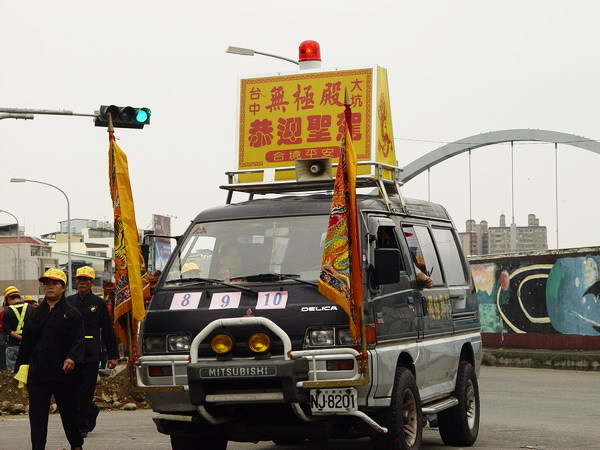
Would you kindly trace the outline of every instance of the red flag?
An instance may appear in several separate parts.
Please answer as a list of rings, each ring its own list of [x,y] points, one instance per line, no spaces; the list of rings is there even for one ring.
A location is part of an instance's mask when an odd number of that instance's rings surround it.
[[[361,334],[363,297],[362,292],[362,276],[357,202],[356,197],[356,157],[351,137],[350,122],[350,107],[346,104],[346,129],[341,143],[339,161],[337,169],[330,214],[322,260],[318,291],[323,295],[344,309],[349,317],[349,327],[356,342]]]

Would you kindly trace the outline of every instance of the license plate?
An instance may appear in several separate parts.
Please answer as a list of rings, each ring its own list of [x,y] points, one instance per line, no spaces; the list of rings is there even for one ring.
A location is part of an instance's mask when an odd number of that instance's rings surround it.
[[[232,367],[210,368],[201,368],[199,374],[201,378],[232,378],[255,377],[269,377],[277,375],[277,368],[273,366],[247,366],[243,367]]]
[[[310,402],[311,410],[313,414],[342,412],[355,411],[357,410],[357,391],[353,388],[348,388],[344,389],[310,389]]]

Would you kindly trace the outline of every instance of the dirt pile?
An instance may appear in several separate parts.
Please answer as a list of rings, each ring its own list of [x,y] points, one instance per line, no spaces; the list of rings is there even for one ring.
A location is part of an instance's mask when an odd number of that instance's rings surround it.
[[[101,409],[110,410],[124,409],[125,410],[133,410],[141,408],[150,408],[144,393],[135,392],[129,381],[127,370],[122,370],[113,376],[105,376],[99,377],[95,395],[95,402]],[[26,414],[28,410],[28,398],[23,396],[22,390],[13,386],[13,371],[0,371],[0,415]],[[52,413],[56,411],[56,407],[53,403],[51,409]]]

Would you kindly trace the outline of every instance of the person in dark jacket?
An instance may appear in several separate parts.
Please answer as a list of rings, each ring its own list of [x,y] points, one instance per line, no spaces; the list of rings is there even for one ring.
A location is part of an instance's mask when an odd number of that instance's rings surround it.
[[[39,280],[43,285],[45,297],[39,306],[34,311],[30,320],[26,322],[15,368],[17,373],[22,365],[29,365],[27,380],[27,386],[29,393],[29,417],[33,450],[44,449],[46,443],[50,402],[53,394],[58,407],[64,431],[72,449],[82,449],[83,438],[79,430],[77,418],[77,394],[79,382],[79,366],[84,362],[84,334],[83,321],[78,310],[67,302],[64,294],[67,280],[64,271],[53,268],[47,270]]]
[[[85,332],[85,353],[79,389],[78,408],[79,428],[81,433],[84,437],[95,428],[96,420],[100,410],[93,401],[96,385],[100,361],[102,356],[102,347],[106,348],[107,356],[107,367],[112,370],[116,367],[118,356],[118,350],[113,326],[104,300],[92,293],[95,277],[95,270],[88,266],[82,266],[76,272],[76,279],[77,293],[68,297],[67,301],[81,313],[83,319]]]

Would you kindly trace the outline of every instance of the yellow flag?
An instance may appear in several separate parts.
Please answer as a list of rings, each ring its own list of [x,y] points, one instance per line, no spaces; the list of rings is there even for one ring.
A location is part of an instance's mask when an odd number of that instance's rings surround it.
[[[137,323],[145,317],[145,310],[143,294],[142,274],[145,270],[145,265],[139,247],[139,238],[135,218],[134,205],[129,176],[127,158],[125,154],[117,144],[113,133],[109,131],[109,174],[111,195],[114,211],[114,247],[115,269],[115,305],[114,309],[115,331],[122,341],[126,341],[127,331],[126,314],[131,311],[132,315],[132,337],[134,341],[134,346],[137,352],[137,342],[135,342]]]

